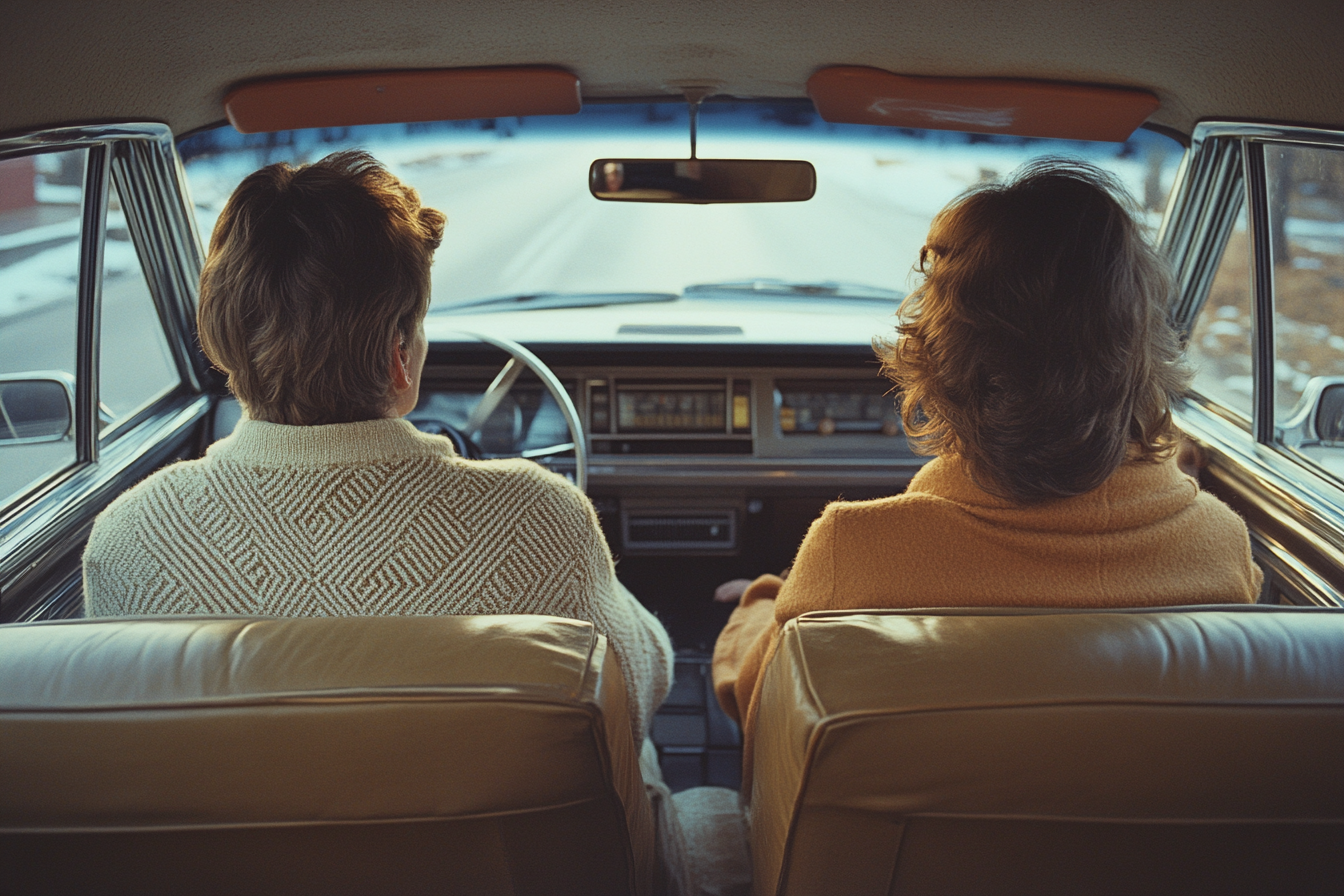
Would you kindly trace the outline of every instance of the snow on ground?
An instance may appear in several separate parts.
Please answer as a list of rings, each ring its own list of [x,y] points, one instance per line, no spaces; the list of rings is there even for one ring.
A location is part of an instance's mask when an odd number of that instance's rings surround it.
[[[74,302],[77,290],[79,258],[79,222],[77,218],[72,222],[36,227],[0,238],[11,241],[13,245],[0,244],[0,251],[63,238],[67,240],[10,264],[0,266],[0,319],[29,312],[59,302]],[[138,261],[133,245],[127,240],[108,238],[104,251],[104,268],[108,276],[137,269]],[[125,223],[118,213],[109,214],[108,229],[119,229],[125,233]],[[39,230],[39,237],[24,241],[20,238]]]

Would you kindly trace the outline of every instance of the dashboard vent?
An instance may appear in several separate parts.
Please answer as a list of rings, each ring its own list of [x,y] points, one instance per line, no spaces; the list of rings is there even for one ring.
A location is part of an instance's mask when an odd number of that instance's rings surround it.
[[[740,326],[720,325],[660,325],[627,324],[619,326],[618,335],[677,336],[713,336],[742,335],[744,331]]]
[[[626,552],[635,553],[642,551],[730,551],[736,549],[736,513],[732,510],[689,509],[683,510],[650,508],[646,510],[629,510],[622,514],[623,546]]]

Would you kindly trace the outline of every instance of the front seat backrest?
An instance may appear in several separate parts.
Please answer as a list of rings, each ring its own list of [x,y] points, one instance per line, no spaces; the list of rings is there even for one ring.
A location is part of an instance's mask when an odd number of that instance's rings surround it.
[[[1344,611],[1262,606],[1127,611],[934,610],[807,614],[785,625],[779,649],[765,672],[756,739],[751,832],[756,894],[1059,893],[1191,893],[1338,892],[1344,879]]]
[[[154,617],[0,626],[0,892],[273,893],[645,893],[651,888],[653,829],[626,710],[621,673],[605,639],[588,623],[538,616],[279,618]]]

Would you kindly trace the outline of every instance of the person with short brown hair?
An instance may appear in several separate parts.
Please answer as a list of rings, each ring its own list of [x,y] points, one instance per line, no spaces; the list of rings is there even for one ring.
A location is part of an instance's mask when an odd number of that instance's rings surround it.
[[[232,434],[210,446],[203,458],[168,465],[116,499],[96,520],[84,556],[85,607],[89,615],[204,613],[259,615],[544,614],[587,620],[608,637],[624,674],[635,744],[641,744],[671,683],[673,652],[664,627],[620,583],[590,500],[564,479],[525,459],[474,461],[457,456],[447,438],[423,434],[401,417],[416,406],[427,349],[423,325],[430,297],[430,266],[446,225],[443,213],[422,206],[416,193],[363,152],[343,152],[297,168],[278,163],[249,175],[231,196],[214,230],[202,276],[198,321],[202,349],[227,379],[246,414]]]
[[[440,211],[422,206],[416,191],[396,178],[366,153],[349,150],[299,168],[277,163],[250,174],[236,189],[216,223],[201,276],[198,321],[200,345],[216,368],[227,374],[229,387],[254,420],[300,426],[344,423],[386,416],[393,382],[412,369],[407,353],[416,348],[423,356],[423,334],[417,335],[429,305],[431,264],[447,220]],[[395,344],[402,358],[401,369],[388,364],[389,348]]]
[[[919,262],[925,280],[902,304],[897,339],[876,345],[886,373],[897,384],[906,431],[916,449],[934,455],[899,496],[869,501],[832,503],[812,525],[786,578],[768,576],[721,585],[716,600],[741,600],[716,643],[713,668],[715,691],[726,712],[744,726],[744,793],[749,793],[755,711],[763,672],[786,621],[811,610],[972,606],[1131,607],[1256,601],[1262,583],[1243,520],[1178,468],[1170,405],[1188,382],[1177,335],[1167,320],[1172,285],[1165,264],[1147,241],[1113,178],[1084,163],[1048,160],[1026,166],[1003,184],[977,186],[936,215]]]

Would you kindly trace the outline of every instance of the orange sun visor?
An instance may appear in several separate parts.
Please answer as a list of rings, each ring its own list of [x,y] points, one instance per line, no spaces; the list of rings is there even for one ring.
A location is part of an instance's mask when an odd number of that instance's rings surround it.
[[[240,132],[249,133],[317,127],[578,113],[581,107],[578,77],[557,67],[527,66],[336,74],[281,78],[245,83],[228,92],[223,104],[230,123]]]
[[[1121,142],[1127,139],[1160,105],[1158,98],[1146,90],[1033,80],[907,76],[862,66],[831,66],[815,72],[808,81],[807,90],[821,118],[829,122],[1008,134],[1022,136]]]

